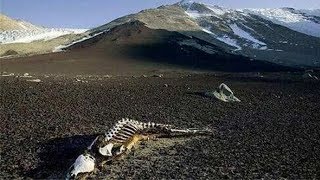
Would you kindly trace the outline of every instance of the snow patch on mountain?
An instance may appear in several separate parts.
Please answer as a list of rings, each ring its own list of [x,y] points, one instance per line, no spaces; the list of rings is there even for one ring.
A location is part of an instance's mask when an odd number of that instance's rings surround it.
[[[218,6],[205,5],[206,9],[207,7],[209,11],[203,12],[199,12],[198,10],[191,8],[193,3],[189,2],[188,4],[184,4],[182,5],[186,7],[186,9],[185,13],[188,15],[192,18],[197,19],[195,18],[206,17],[213,16],[218,18],[223,19],[220,17],[228,13],[232,13],[234,11],[231,9],[222,8]]]
[[[189,17],[196,19],[197,18],[209,16],[213,16],[210,14],[199,13],[198,11],[189,10],[185,12]]]
[[[0,19],[1,23],[0,28],[0,44],[23,43],[28,43],[39,40],[47,41],[64,35],[71,34],[79,34],[84,32],[88,30],[86,29],[78,29],[56,28],[46,28],[41,26],[37,26],[31,23],[21,20],[19,20],[13,19],[4,15],[0,14]]]
[[[59,52],[64,51],[62,50],[71,46],[84,41],[90,39],[99,35],[107,31],[107,30],[104,31],[102,31],[92,35],[89,35],[73,42],[69,44],[65,45],[60,45],[56,47],[51,51],[53,52]]]
[[[20,22],[18,23],[20,26],[21,27],[25,30],[29,29],[25,24],[24,22]]]
[[[16,27],[19,29],[11,29],[14,30],[39,30],[43,29],[43,27],[34,25],[34,24],[21,20],[12,20],[10,21],[15,21],[19,27]]]
[[[224,8],[218,6],[204,5],[209,10],[201,12],[196,9],[192,8],[192,4],[188,3],[185,12],[190,18],[198,22],[198,24],[203,29],[201,30],[211,35],[218,40],[228,45],[236,48],[236,50],[242,50],[243,47],[249,47],[254,49],[265,50],[267,49],[267,44],[261,41],[254,37],[252,33],[257,35],[256,31],[242,23],[238,25],[234,22],[242,19],[243,14],[250,15],[243,12],[230,9]],[[204,26],[204,19],[197,19],[203,17],[212,17],[210,16],[218,17],[226,27],[227,25],[233,32],[225,32],[222,34],[217,35],[210,31],[210,28]],[[247,43],[243,43],[244,39]],[[208,18],[208,23],[210,20]]]
[[[183,0],[179,2],[180,5],[189,6],[195,2],[191,0]]]
[[[249,9],[230,9],[221,7],[214,5],[210,5],[200,4],[208,10],[203,12],[201,9],[196,9],[195,3],[192,1],[183,1],[179,4],[185,9],[185,13],[191,18],[196,19],[203,17],[213,16],[223,20],[228,23],[232,23],[233,21],[244,20],[244,17],[250,17],[253,13],[253,15],[257,15],[276,24],[281,25],[295,31],[316,37],[320,37],[320,20],[316,18],[320,16],[320,10],[297,10],[290,8],[281,8]]]
[[[203,28],[202,27],[202,31],[203,31],[209,34],[214,35],[215,35],[215,34],[208,30],[209,29]]]
[[[237,44],[237,40],[233,39],[226,35],[219,37],[217,37],[218,40],[224,42],[224,43],[237,48],[236,50],[242,50],[242,48]]]
[[[240,37],[241,37],[254,43],[261,45],[266,45],[265,43],[260,41],[255,38],[249,33],[242,29],[238,26],[236,25],[238,24],[233,24],[229,26],[233,31],[234,33]]]
[[[250,13],[252,13],[263,16],[264,17],[267,19],[284,23],[293,23],[297,22],[306,21],[306,20],[303,15],[291,13],[291,12],[284,9],[271,9],[267,8],[265,9],[245,9]]]
[[[202,30],[207,33],[213,36],[218,40],[226,44],[236,48],[237,51],[242,50],[242,46],[241,48],[237,43],[237,40],[230,38],[228,35],[218,36],[212,32],[205,28],[202,29]]]
[[[219,15],[221,16],[227,14],[225,13],[229,13],[232,11],[224,8],[220,8],[222,7],[216,6],[206,5],[207,8],[211,10],[214,14]]]
[[[266,8],[268,9],[245,9],[241,11],[257,15],[267,20],[269,20],[276,24],[277,24],[281,25],[298,32],[317,37],[320,37],[320,24],[310,20],[309,17],[305,16],[304,15],[300,13],[296,13],[292,12],[288,9],[284,8],[274,9],[270,9]]]
[[[209,54],[214,54],[218,52],[213,48],[211,46],[203,45],[202,45],[198,43],[194,40],[192,39],[188,39],[190,40],[185,40],[178,42],[180,44],[178,45],[191,46],[205,52]]]
[[[311,16],[315,16],[320,17],[320,9],[303,9],[299,10],[299,11]]]
[[[0,44],[22,43],[29,43],[34,41],[41,40],[47,41],[64,35],[71,34],[80,34],[88,30],[86,29],[72,29],[52,28],[44,28],[30,29],[22,24],[21,22],[21,24],[24,29],[24,30],[1,31],[0,34]]]

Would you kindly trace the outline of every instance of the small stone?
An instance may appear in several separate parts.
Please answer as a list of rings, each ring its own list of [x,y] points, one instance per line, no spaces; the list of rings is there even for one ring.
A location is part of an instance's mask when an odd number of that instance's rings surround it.
[[[153,77],[155,77],[162,78],[163,76],[163,74],[159,74],[157,75],[153,75]]]

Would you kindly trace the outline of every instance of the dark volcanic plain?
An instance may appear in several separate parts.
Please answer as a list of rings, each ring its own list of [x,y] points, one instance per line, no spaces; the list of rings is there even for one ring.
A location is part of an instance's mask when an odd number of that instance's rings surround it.
[[[8,77],[1,77],[0,131],[1,139],[0,178],[63,178],[65,172],[82,150],[100,133],[107,131],[119,118],[128,117],[147,122],[168,123],[180,127],[209,127],[215,129],[215,135],[211,137],[200,137],[165,139],[143,143],[127,157],[112,164],[92,178],[129,179],[205,179],[237,178],[241,179],[270,178],[311,179],[319,177],[320,161],[320,101],[319,81],[307,81],[300,78],[291,78],[291,73],[266,74],[262,77],[251,74],[222,74],[182,73],[163,73],[164,77],[120,76],[107,77],[99,76],[83,77],[59,76],[38,76],[41,82],[27,82],[26,78]],[[202,95],[203,91],[214,90],[222,81],[230,86],[242,103],[225,103]]]

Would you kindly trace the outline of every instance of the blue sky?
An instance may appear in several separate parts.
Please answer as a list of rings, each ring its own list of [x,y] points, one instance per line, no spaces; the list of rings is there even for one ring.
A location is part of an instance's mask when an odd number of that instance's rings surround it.
[[[0,9],[2,13],[14,18],[26,20],[35,24],[50,27],[88,28],[97,26],[108,22],[114,19],[127,14],[134,13],[147,8],[157,7],[164,4],[172,4],[177,2],[180,0],[0,0]],[[303,9],[308,9],[313,8],[320,9],[320,0],[194,0],[196,1],[208,4],[214,4],[231,8],[263,8],[286,7],[291,7]]]

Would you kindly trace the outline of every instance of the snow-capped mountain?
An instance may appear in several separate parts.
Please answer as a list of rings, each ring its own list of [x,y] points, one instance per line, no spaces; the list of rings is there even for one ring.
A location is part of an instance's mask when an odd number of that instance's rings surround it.
[[[0,14],[0,23],[1,21],[0,31],[5,31],[18,30],[35,29],[33,30],[38,29],[38,27],[30,23],[24,21],[12,19],[4,15]]]
[[[318,17],[319,20],[320,14],[320,9],[302,9],[298,11],[302,12],[300,13],[305,13],[307,15],[314,16]]]
[[[278,9],[243,9],[243,11],[248,13],[251,14],[255,14],[261,17],[271,21],[276,24],[278,24],[286,27],[298,32],[317,37],[320,37],[320,16],[310,15],[313,14],[312,12],[306,13],[303,12],[303,10],[297,10],[290,8],[280,8]]]
[[[119,25],[134,21],[139,21],[143,23],[148,27],[152,29],[164,29],[170,31],[175,31],[188,36],[201,39],[219,47],[224,48],[226,52],[249,57],[252,59],[264,60],[284,65],[297,66],[320,66],[320,17],[315,15],[317,11],[307,12],[290,8],[268,9],[230,9],[217,6],[198,3],[191,1],[182,1],[176,4],[164,6],[154,9],[150,9],[144,10],[138,13],[122,17],[102,26],[89,30],[92,34],[109,30]]]
[[[38,28],[40,29],[32,30],[18,30],[6,31],[0,32],[0,42],[1,44],[20,43],[29,43],[34,41],[41,40],[47,41],[64,35],[71,34],[79,34],[83,33],[87,30],[86,29],[82,30],[83,29],[72,29],[52,28]]]
[[[0,37],[0,44],[21,43],[28,43],[39,40],[43,40],[45,41],[53,39],[64,35],[71,34],[80,34],[88,30],[86,29],[74,29],[52,28],[48,28],[37,26],[27,22],[19,20],[15,20],[10,18],[3,15],[0,15],[1,20]]]
[[[211,35],[221,42],[230,46],[239,53],[256,59],[263,59],[287,65],[297,65],[320,66],[320,24],[319,17],[308,15],[292,8],[266,9],[228,9],[217,6],[207,5],[184,1],[179,4],[184,9],[186,14],[194,20],[201,27],[203,31]]]
[[[131,33],[138,34],[134,31],[137,27],[135,22],[139,22],[138,29],[143,29],[142,24],[147,28],[154,30],[164,30],[169,32],[182,34],[183,36],[172,35],[179,38],[169,40],[174,41],[183,49],[188,46],[188,53],[192,55],[190,48],[196,51],[200,50],[204,53],[212,55],[223,52],[246,58],[253,60],[262,60],[287,66],[320,67],[320,21],[319,10],[298,10],[290,8],[266,9],[234,9],[224,8],[219,6],[203,4],[185,0],[178,3],[145,10],[119,18],[107,24],[94,28],[82,33],[85,30],[61,29],[51,29],[39,27],[24,28],[19,21],[15,21],[19,29],[3,30],[0,34],[0,41],[3,46],[11,43],[20,42],[31,42],[36,40],[40,40],[44,43],[53,38],[68,34],[69,35],[81,33],[79,36],[72,36],[72,38],[64,38],[64,41],[59,41],[45,46],[45,52],[57,52],[74,49],[74,47],[81,48],[94,45],[100,41],[113,37],[112,42],[116,43],[118,38],[112,33],[116,33],[115,29],[120,26],[125,27],[125,31],[129,31],[131,26],[133,32],[127,32],[120,36],[126,36]],[[142,42],[160,39],[167,39],[156,37],[164,33],[156,33],[148,39],[139,38]]]

